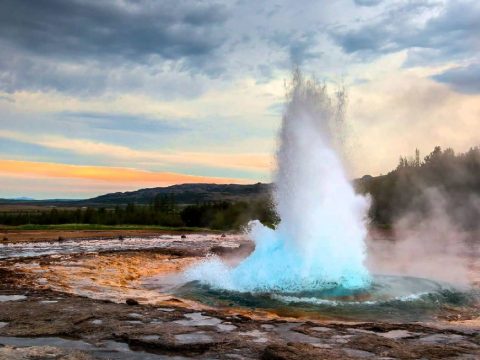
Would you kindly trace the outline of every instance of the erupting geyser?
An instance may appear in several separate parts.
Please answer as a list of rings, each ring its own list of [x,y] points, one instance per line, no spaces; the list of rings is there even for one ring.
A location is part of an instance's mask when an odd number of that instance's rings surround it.
[[[218,259],[210,259],[190,270],[187,276],[217,288],[241,291],[272,291],[293,292],[338,287],[348,289],[360,288],[369,284],[370,278],[364,263],[365,254],[366,218],[369,205],[368,199],[355,193],[343,165],[339,149],[338,128],[343,119],[343,101],[330,97],[325,87],[312,80],[305,79],[299,72],[295,72],[288,96],[288,103],[284,114],[277,157],[278,168],[275,175],[275,205],[281,221],[275,231],[255,221],[250,224],[250,235],[256,245],[254,252],[235,268],[229,268]]]

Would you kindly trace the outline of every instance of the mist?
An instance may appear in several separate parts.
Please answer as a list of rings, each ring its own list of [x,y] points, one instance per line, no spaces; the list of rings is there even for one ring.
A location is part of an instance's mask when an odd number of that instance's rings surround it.
[[[450,179],[455,179],[455,185],[450,187],[440,184],[431,187],[419,176],[414,176],[410,186],[415,195],[406,202],[406,193],[401,201],[407,204],[401,211],[397,209],[392,221],[391,230],[372,230],[367,242],[368,251],[367,266],[371,272],[384,274],[401,275],[426,278],[448,283],[461,288],[468,288],[477,283],[480,268],[478,264],[480,225],[480,198],[470,186],[472,173],[472,168],[456,164],[453,170],[438,178],[438,182],[448,183]],[[417,163],[416,168],[421,168]]]

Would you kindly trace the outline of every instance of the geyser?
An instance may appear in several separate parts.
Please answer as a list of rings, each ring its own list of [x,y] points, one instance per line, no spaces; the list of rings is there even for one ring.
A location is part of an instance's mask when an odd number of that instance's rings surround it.
[[[267,292],[271,291],[292,292],[338,287],[352,289],[364,287],[371,281],[364,263],[365,256],[366,218],[369,205],[368,199],[355,193],[342,162],[338,136],[343,117],[343,103],[341,95],[333,99],[328,93],[326,88],[313,80],[306,79],[296,70],[287,96],[287,104],[283,118],[277,160],[278,169],[275,174],[275,205],[282,222],[273,230],[256,221],[251,223],[249,233],[256,246],[254,252],[235,268],[230,268],[216,258],[212,258],[189,270],[186,276],[191,280],[198,280],[213,287],[237,291]]]

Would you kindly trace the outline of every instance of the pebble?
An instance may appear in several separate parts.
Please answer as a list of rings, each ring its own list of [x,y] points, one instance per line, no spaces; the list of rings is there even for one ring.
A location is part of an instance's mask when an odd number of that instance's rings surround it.
[[[134,299],[128,298],[130,299],[126,299],[126,304],[132,306],[139,305],[138,301]]]

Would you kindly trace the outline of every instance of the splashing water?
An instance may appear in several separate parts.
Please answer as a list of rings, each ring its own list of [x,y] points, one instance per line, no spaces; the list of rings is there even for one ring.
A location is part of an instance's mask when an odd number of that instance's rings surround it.
[[[277,211],[282,221],[274,231],[257,221],[250,223],[250,235],[256,245],[254,252],[234,269],[229,268],[217,258],[210,259],[187,271],[188,280],[198,280],[216,288],[239,291],[274,291],[291,292],[336,287],[350,289],[363,287],[369,284],[370,277],[364,265],[366,228],[365,221],[369,205],[368,199],[355,193],[346,173],[338,150],[339,146],[338,136],[343,117],[343,97],[338,95],[335,101],[328,95],[326,87],[312,80],[306,80],[299,72],[295,72],[287,98],[288,102],[284,116],[280,136],[280,145],[277,155],[278,169],[275,177],[276,183],[275,199]]]

